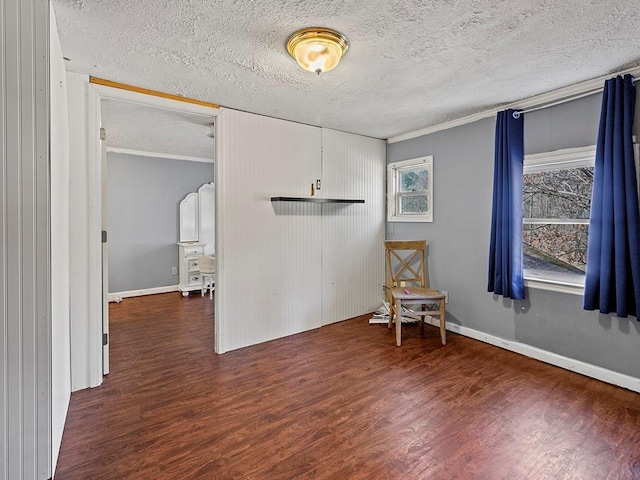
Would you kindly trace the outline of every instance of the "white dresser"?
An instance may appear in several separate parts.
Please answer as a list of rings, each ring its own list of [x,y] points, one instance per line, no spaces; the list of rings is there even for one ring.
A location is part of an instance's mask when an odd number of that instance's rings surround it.
[[[199,290],[200,292],[202,284],[198,261],[198,255],[204,255],[205,243],[195,242],[179,242],[179,283],[178,287],[184,297],[188,296],[190,291]]]

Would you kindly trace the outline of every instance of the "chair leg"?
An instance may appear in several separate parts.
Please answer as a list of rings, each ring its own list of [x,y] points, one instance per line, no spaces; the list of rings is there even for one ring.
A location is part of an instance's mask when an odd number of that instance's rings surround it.
[[[401,326],[402,322],[401,307],[401,301],[397,298],[395,303],[396,317],[396,342],[397,346],[401,346]]]
[[[442,345],[446,345],[446,320],[445,305],[445,301],[443,298],[440,302],[440,313],[439,317],[440,323],[440,329],[441,339]]]

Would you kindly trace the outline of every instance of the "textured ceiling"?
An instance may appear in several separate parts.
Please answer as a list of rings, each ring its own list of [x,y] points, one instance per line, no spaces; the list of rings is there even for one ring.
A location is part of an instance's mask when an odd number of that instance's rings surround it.
[[[146,152],[194,157],[213,160],[214,156],[214,142],[212,138],[213,130],[213,119],[208,117],[120,101],[108,100],[103,108],[103,115],[107,136],[107,147],[130,149]]]
[[[238,109],[379,138],[385,138],[444,122],[640,64],[640,9],[636,0],[509,0],[208,0],[53,0],[63,49],[69,70],[143,87],[186,96]],[[349,38],[350,49],[337,69],[319,76],[303,71],[287,53],[284,44],[291,33],[308,25],[334,28]]]

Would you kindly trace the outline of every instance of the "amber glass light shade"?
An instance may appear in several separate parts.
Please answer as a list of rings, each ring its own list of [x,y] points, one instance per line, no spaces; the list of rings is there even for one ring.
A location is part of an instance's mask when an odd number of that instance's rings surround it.
[[[336,31],[324,28],[309,28],[300,30],[291,35],[287,42],[287,49],[289,53],[298,63],[305,70],[319,74],[325,72],[329,71],[336,67],[342,57],[346,52],[348,48],[348,43],[346,38]]]

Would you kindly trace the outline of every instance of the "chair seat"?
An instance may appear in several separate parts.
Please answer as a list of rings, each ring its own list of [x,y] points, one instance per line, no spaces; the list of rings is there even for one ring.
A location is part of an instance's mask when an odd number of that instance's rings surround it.
[[[209,288],[209,293],[210,299],[213,299],[213,293],[215,286],[216,271],[215,266],[215,257],[204,255],[198,256],[199,269],[201,277],[201,293],[203,297]]]
[[[432,300],[436,303],[445,298],[445,295],[436,290],[425,287],[394,287],[390,289],[393,296],[409,303],[413,300],[422,302],[426,300]]]
[[[403,317],[420,321],[421,332],[423,331],[424,323],[428,317],[438,317],[440,326],[441,341],[442,345],[446,345],[445,314],[445,304],[446,296],[440,292],[426,287],[394,287],[389,289],[392,305],[392,314],[390,315],[389,328],[395,319],[396,327],[396,345],[401,346],[401,324],[404,322]],[[418,304],[423,306],[423,310],[415,310],[405,311],[406,304]]]

